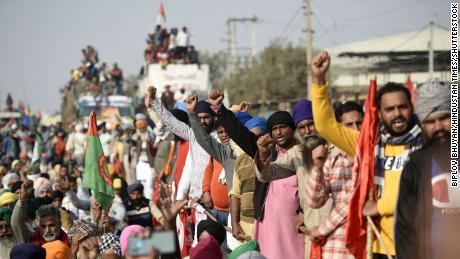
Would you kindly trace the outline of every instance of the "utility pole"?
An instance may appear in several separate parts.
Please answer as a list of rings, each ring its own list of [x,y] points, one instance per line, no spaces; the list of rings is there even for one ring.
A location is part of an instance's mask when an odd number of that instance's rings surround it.
[[[309,90],[312,81],[310,71],[310,62],[312,58],[313,52],[313,31],[311,18],[312,14],[311,7],[311,0],[304,0],[305,19],[306,45],[306,65],[307,63],[306,73],[307,81],[306,79],[307,86],[306,84],[307,92],[307,99],[311,101],[311,93]]]
[[[428,56],[428,64],[429,80],[433,80],[434,78],[434,58],[433,39],[433,26],[434,24],[432,20],[429,25],[429,32],[430,38],[428,44],[428,51],[429,49]]]
[[[246,51],[245,57],[250,56],[252,61],[256,54],[256,23],[260,20],[255,16],[251,18],[242,17],[244,18],[231,18],[227,19],[227,28],[228,40],[227,38],[228,45],[227,49],[228,54],[227,63],[227,77],[230,73],[236,69],[238,59],[237,54],[237,50],[242,50]],[[251,48],[237,48],[236,33],[236,26],[238,22],[244,24],[248,22],[252,23],[251,24]],[[250,51],[248,56],[248,50]],[[247,57],[245,60],[249,60]]]
[[[251,21],[251,59],[254,59],[256,55],[256,23],[258,20],[256,16],[255,15]]]

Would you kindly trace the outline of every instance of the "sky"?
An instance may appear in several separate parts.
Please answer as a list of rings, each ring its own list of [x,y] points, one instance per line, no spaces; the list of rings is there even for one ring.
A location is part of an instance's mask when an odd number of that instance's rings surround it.
[[[159,7],[161,0],[80,0],[76,1],[64,0],[0,0],[0,109],[5,109],[6,94],[11,93],[16,104],[19,99],[30,105],[33,111],[55,112],[59,110],[61,99],[58,91],[69,79],[71,69],[76,68],[81,60],[81,49],[90,44],[97,49],[100,59],[110,65],[117,62],[124,71],[125,75],[137,74],[143,63],[143,53],[147,33],[154,28]],[[226,50],[227,18],[258,17],[259,21],[256,26],[256,48],[258,53],[275,39],[304,45],[306,37],[303,31],[305,22],[301,0],[279,1],[275,0],[163,0],[168,28],[187,26],[191,34],[191,42],[200,52]],[[450,1],[442,0],[312,0],[314,47],[322,49],[356,41],[422,29],[431,21],[449,29]],[[237,47],[250,47],[250,26],[239,24],[237,30]]]

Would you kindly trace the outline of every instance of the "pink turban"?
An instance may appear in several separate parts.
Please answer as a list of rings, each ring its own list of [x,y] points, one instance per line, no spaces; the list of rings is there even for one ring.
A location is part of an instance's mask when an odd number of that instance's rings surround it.
[[[144,230],[144,227],[143,227],[139,225],[131,225],[127,227],[121,232],[120,238],[120,242],[122,254],[124,257],[128,246],[129,236],[133,234],[138,233]]]

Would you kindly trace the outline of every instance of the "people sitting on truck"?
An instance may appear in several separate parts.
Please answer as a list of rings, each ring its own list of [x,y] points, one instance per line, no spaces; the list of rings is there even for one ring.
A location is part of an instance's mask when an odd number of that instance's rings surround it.
[[[190,46],[188,47],[187,56],[187,63],[192,64],[197,64],[199,68],[200,65],[199,56],[199,55],[197,51],[195,50],[194,46]]]
[[[157,53],[157,57],[158,63],[161,67],[162,69],[166,69],[167,64],[168,66],[169,60],[169,54],[166,48],[167,47],[161,47]]]
[[[122,82],[124,78],[123,77],[123,71],[119,68],[117,63],[115,63],[114,62],[113,67],[110,73],[111,77],[111,80],[115,83],[117,91],[117,94],[121,94],[122,92]]]

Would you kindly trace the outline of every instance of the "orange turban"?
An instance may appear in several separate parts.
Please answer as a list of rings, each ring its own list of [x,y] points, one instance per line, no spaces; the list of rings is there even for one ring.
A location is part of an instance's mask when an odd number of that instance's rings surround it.
[[[56,241],[46,243],[42,246],[46,251],[46,259],[67,259],[72,257],[71,249],[67,246],[61,241],[60,240],[56,240]]]

